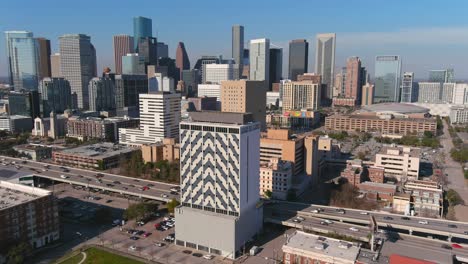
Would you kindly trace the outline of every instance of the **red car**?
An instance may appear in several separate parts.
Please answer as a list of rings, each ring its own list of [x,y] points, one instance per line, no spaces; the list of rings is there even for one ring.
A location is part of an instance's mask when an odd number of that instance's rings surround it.
[[[145,186],[141,189],[144,191],[149,190],[149,187],[147,186]]]
[[[460,249],[464,247],[460,246],[462,245],[456,244],[455,243],[451,245],[453,247],[451,248],[456,248]]]
[[[145,237],[145,238],[151,235],[151,233],[147,232],[145,233],[144,234],[143,236]]]

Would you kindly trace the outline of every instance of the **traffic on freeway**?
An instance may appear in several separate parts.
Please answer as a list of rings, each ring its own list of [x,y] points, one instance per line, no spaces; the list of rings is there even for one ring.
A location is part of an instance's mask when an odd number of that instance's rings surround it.
[[[309,216],[317,218],[343,221],[351,223],[364,224],[369,224],[370,220],[370,215],[374,216],[378,226],[422,232],[430,234],[441,235],[451,237],[458,237],[464,239],[468,239],[468,223],[444,220],[440,219],[426,218],[370,211],[351,209],[346,209],[334,207],[287,202],[281,202],[269,203],[266,208],[279,212],[290,212],[303,216]]]
[[[178,185],[152,181],[93,171],[70,167],[15,158],[0,156],[0,168],[20,171],[33,174],[40,178],[44,178],[56,181],[78,185],[90,188],[100,189],[140,197],[162,201],[166,202],[174,198],[178,198],[180,189]]]

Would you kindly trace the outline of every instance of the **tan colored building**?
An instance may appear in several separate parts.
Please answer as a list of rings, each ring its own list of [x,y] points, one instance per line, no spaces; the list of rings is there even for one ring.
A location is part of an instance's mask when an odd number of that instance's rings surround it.
[[[332,100],[332,105],[335,106],[345,106],[354,107],[356,104],[356,100],[354,98],[350,98],[334,97]]]
[[[375,167],[379,167],[384,168],[384,172],[386,177],[393,177],[399,181],[414,180],[418,180],[420,160],[421,151],[419,148],[415,148],[400,146],[386,146],[375,156]]]
[[[61,65],[60,61],[61,59],[60,53],[55,53],[50,56],[51,72],[51,77],[56,78],[62,77],[61,70],[60,71]]]
[[[321,76],[320,74],[310,73],[305,73],[301,75],[297,75],[297,80],[298,82],[305,81],[312,81],[312,82],[317,84],[321,84]]]
[[[321,91],[321,85],[316,83],[313,81],[303,81],[299,82],[285,82],[283,85],[283,97],[282,106],[283,110],[292,110],[307,109],[316,110],[320,107]]]
[[[292,185],[292,168],[291,163],[287,161],[283,161],[277,158],[271,158],[269,163],[260,163],[260,195],[265,196],[266,192],[271,191],[271,197],[277,199],[286,200],[288,191]]]
[[[363,180],[363,174],[364,170],[362,164],[362,160],[357,159],[355,160],[348,160],[347,163],[346,168],[341,172],[340,176],[346,179],[348,183],[352,185],[352,186],[356,186],[360,184]]]
[[[141,148],[142,153],[142,157],[145,163],[150,162],[156,162],[164,160],[171,162],[173,162],[180,159],[180,146],[176,139],[172,138],[164,138],[162,142],[160,142],[148,145],[142,145]]]
[[[411,195],[406,193],[396,193],[393,197],[392,208],[393,206],[393,212],[398,213],[402,213],[409,214],[410,208],[411,199]]]
[[[338,131],[342,130],[347,131],[353,131],[368,132],[379,131],[385,134],[396,134],[405,135],[415,133],[422,134],[426,131],[429,131],[436,135],[437,128],[436,119],[432,118],[385,118],[374,115],[356,115],[333,115],[325,118],[325,128],[328,130],[333,130]]]
[[[266,133],[262,133],[260,140],[260,162],[262,163],[269,162],[271,158],[278,158],[282,160],[291,162],[292,163],[294,175],[298,175],[304,171],[304,135],[292,136],[289,130],[285,129],[268,129]]]
[[[376,183],[367,181],[357,185],[359,189],[360,193],[366,194],[367,197],[375,197],[375,199],[378,199],[387,201],[391,203],[396,192],[396,185],[390,184],[380,183]]]
[[[361,97],[362,95],[361,105],[363,106],[367,105],[371,105],[373,104],[374,90],[374,85],[369,83],[366,83],[366,84],[362,86],[362,92]]]
[[[304,140],[304,161],[305,159],[304,168],[307,175],[312,177],[312,184],[318,183],[320,175],[321,161],[318,148],[319,142],[319,136],[313,135],[307,135]]]
[[[266,90],[265,82],[261,81],[243,80],[235,80],[231,81],[221,81],[221,111],[224,112],[247,113],[252,113],[254,120],[260,122],[262,129],[266,128]]]

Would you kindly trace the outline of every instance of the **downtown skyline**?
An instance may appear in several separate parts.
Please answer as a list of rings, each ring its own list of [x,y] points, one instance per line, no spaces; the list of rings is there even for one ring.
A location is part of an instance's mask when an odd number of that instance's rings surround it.
[[[418,10],[416,4],[407,5],[405,10],[398,9],[399,0],[385,6],[389,11],[400,10],[398,19],[391,20],[388,13],[379,15],[372,13],[360,17],[344,12],[350,4],[343,3],[342,8],[333,10],[337,16],[324,23],[312,23],[304,13],[304,8],[284,7],[285,3],[275,0],[271,6],[262,6],[256,3],[246,6],[243,14],[232,18],[216,14],[210,17],[218,23],[211,23],[209,19],[182,11],[180,15],[185,18],[179,21],[163,11],[177,8],[177,4],[164,3],[157,8],[115,7],[115,12],[98,16],[108,6],[98,3],[88,13],[66,13],[76,8],[46,0],[40,5],[31,1],[24,0],[9,4],[0,14],[3,19],[0,27],[0,31],[17,30],[27,30],[33,32],[35,36],[50,39],[52,52],[58,52],[58,37],[65,34],[80,33],[90,35],[97,54],[98,72],[107,66],[115,69],[113,56],[112,39],[114,35],[123,34],[133,35],[133,17],[141,15],[152,19],[153,34],[160,41],[169,45],[169,56],[174,59],[178,41],[184,42],[192,66],[201,55],[221,55],[225,58],[231,58],[231,27],[235,24],[243,25],[245,29],[244,46],[248,47],[249,40],[260,38],[269,38],[272,45],[283,49],[283,78],[287,78],[288,67],[289,41],[300,38],[305,39],[309,42],[308,72],[315,72],[316,33],[336,33],[336,48],[335,69],[345,66],[347,57],[359,56],[373,78],[375,55],[399,55],[402,59],[402,71],[410,71],[415,73],[415,79],[427,79],[429,70],[437,69],[454,68],[456,80],[468,78],[468,74],[463,64],[468,57],[463,51],[468,42],[468,25],[454,14],[446,19],[431,19],[425,16],[418,19],[412,18],[412,11]],[[199,7],[190,9],[195,12],[204,10],[210,12],[223,7],[237,12],[244,9],[232,4],[219,4],[208,1]],[[52,19],[39,16],[41,8],[49,4],[62,12],[57,14],[56,19],[64,19],[65,23],[57,23]],[[0,76],[7,76],[7,68],[4,36],[0,41]],[[262,7],[268,13],[281,11],[287,23],[282,20],[272,20],[260,11]],[[426,11],[428,16],[442,6],[434,1],[428,1]],[[449,5],[442,5],[456,15],[464,4],[460,3],[456,8]],[[319,3],[316,9],[330,12],[331,4]],[[359,5],[363,12],[372,8],[363,6],[369,1],[362,1]],[[305,9],[316,7],[308,3],[303,3]],[[318,20],[325,19],[325,15],[317,13]],[[26,4],[30,7],[26,11],[21,8]],[[365,22],[374,19],[372,24]],[[190,6],[194,3],[184,3]],[[275,4],[284,8],[279,9]],[[351,19],[349,23],[344,20]]]

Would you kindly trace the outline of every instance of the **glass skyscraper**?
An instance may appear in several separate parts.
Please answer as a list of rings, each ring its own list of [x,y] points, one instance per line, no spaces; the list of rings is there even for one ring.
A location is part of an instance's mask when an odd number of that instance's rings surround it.
[[[134,44],[135,52],[138,52],[138,47],[140,38],[151,37],[152,37],[152,20],[148,18],[139,16],[133,18],[134,34]]]
[[[395,56],[376,56],[375,67],[375,76],[374,99],[373,103],[392,102],[400,102],[400,85],[401,67],[401,63],[400,56]]]
[[[416,92],[417,83],[414,82],[414,73],[412,72],[405,72],[403,75],[401,89],[401,103],[408,103],[415,102],[417,98],[417,90]]]
[[[319,34],[315,37],[317,41],[316,48],[315,69],[316,73],[322,75],[322,83],[327,85],[325,93],[322,97],[330,99],[332,98],[334,70],[335,66],[335,61],[336,33],[327,33],[325,34]]]
[[[308,51],[309,43],[304,39],[299,39],[297,40],[292,40],[289,44],[289,79],[296,81],[298,75],[302,75],[308,71]]]
[[[453,82],[454,74],[454,73],[453,69],[447,69],[445,70],[433,70],[429,71],[429,82],[452,83]]]
[[[23,90],[34,91],[38,90],[39,74],[39,49],[37,40],[33,38],[33,33],[26,31],[5,31],[7,56],[10,84],[14,86],[15,91],[19,91]]]

